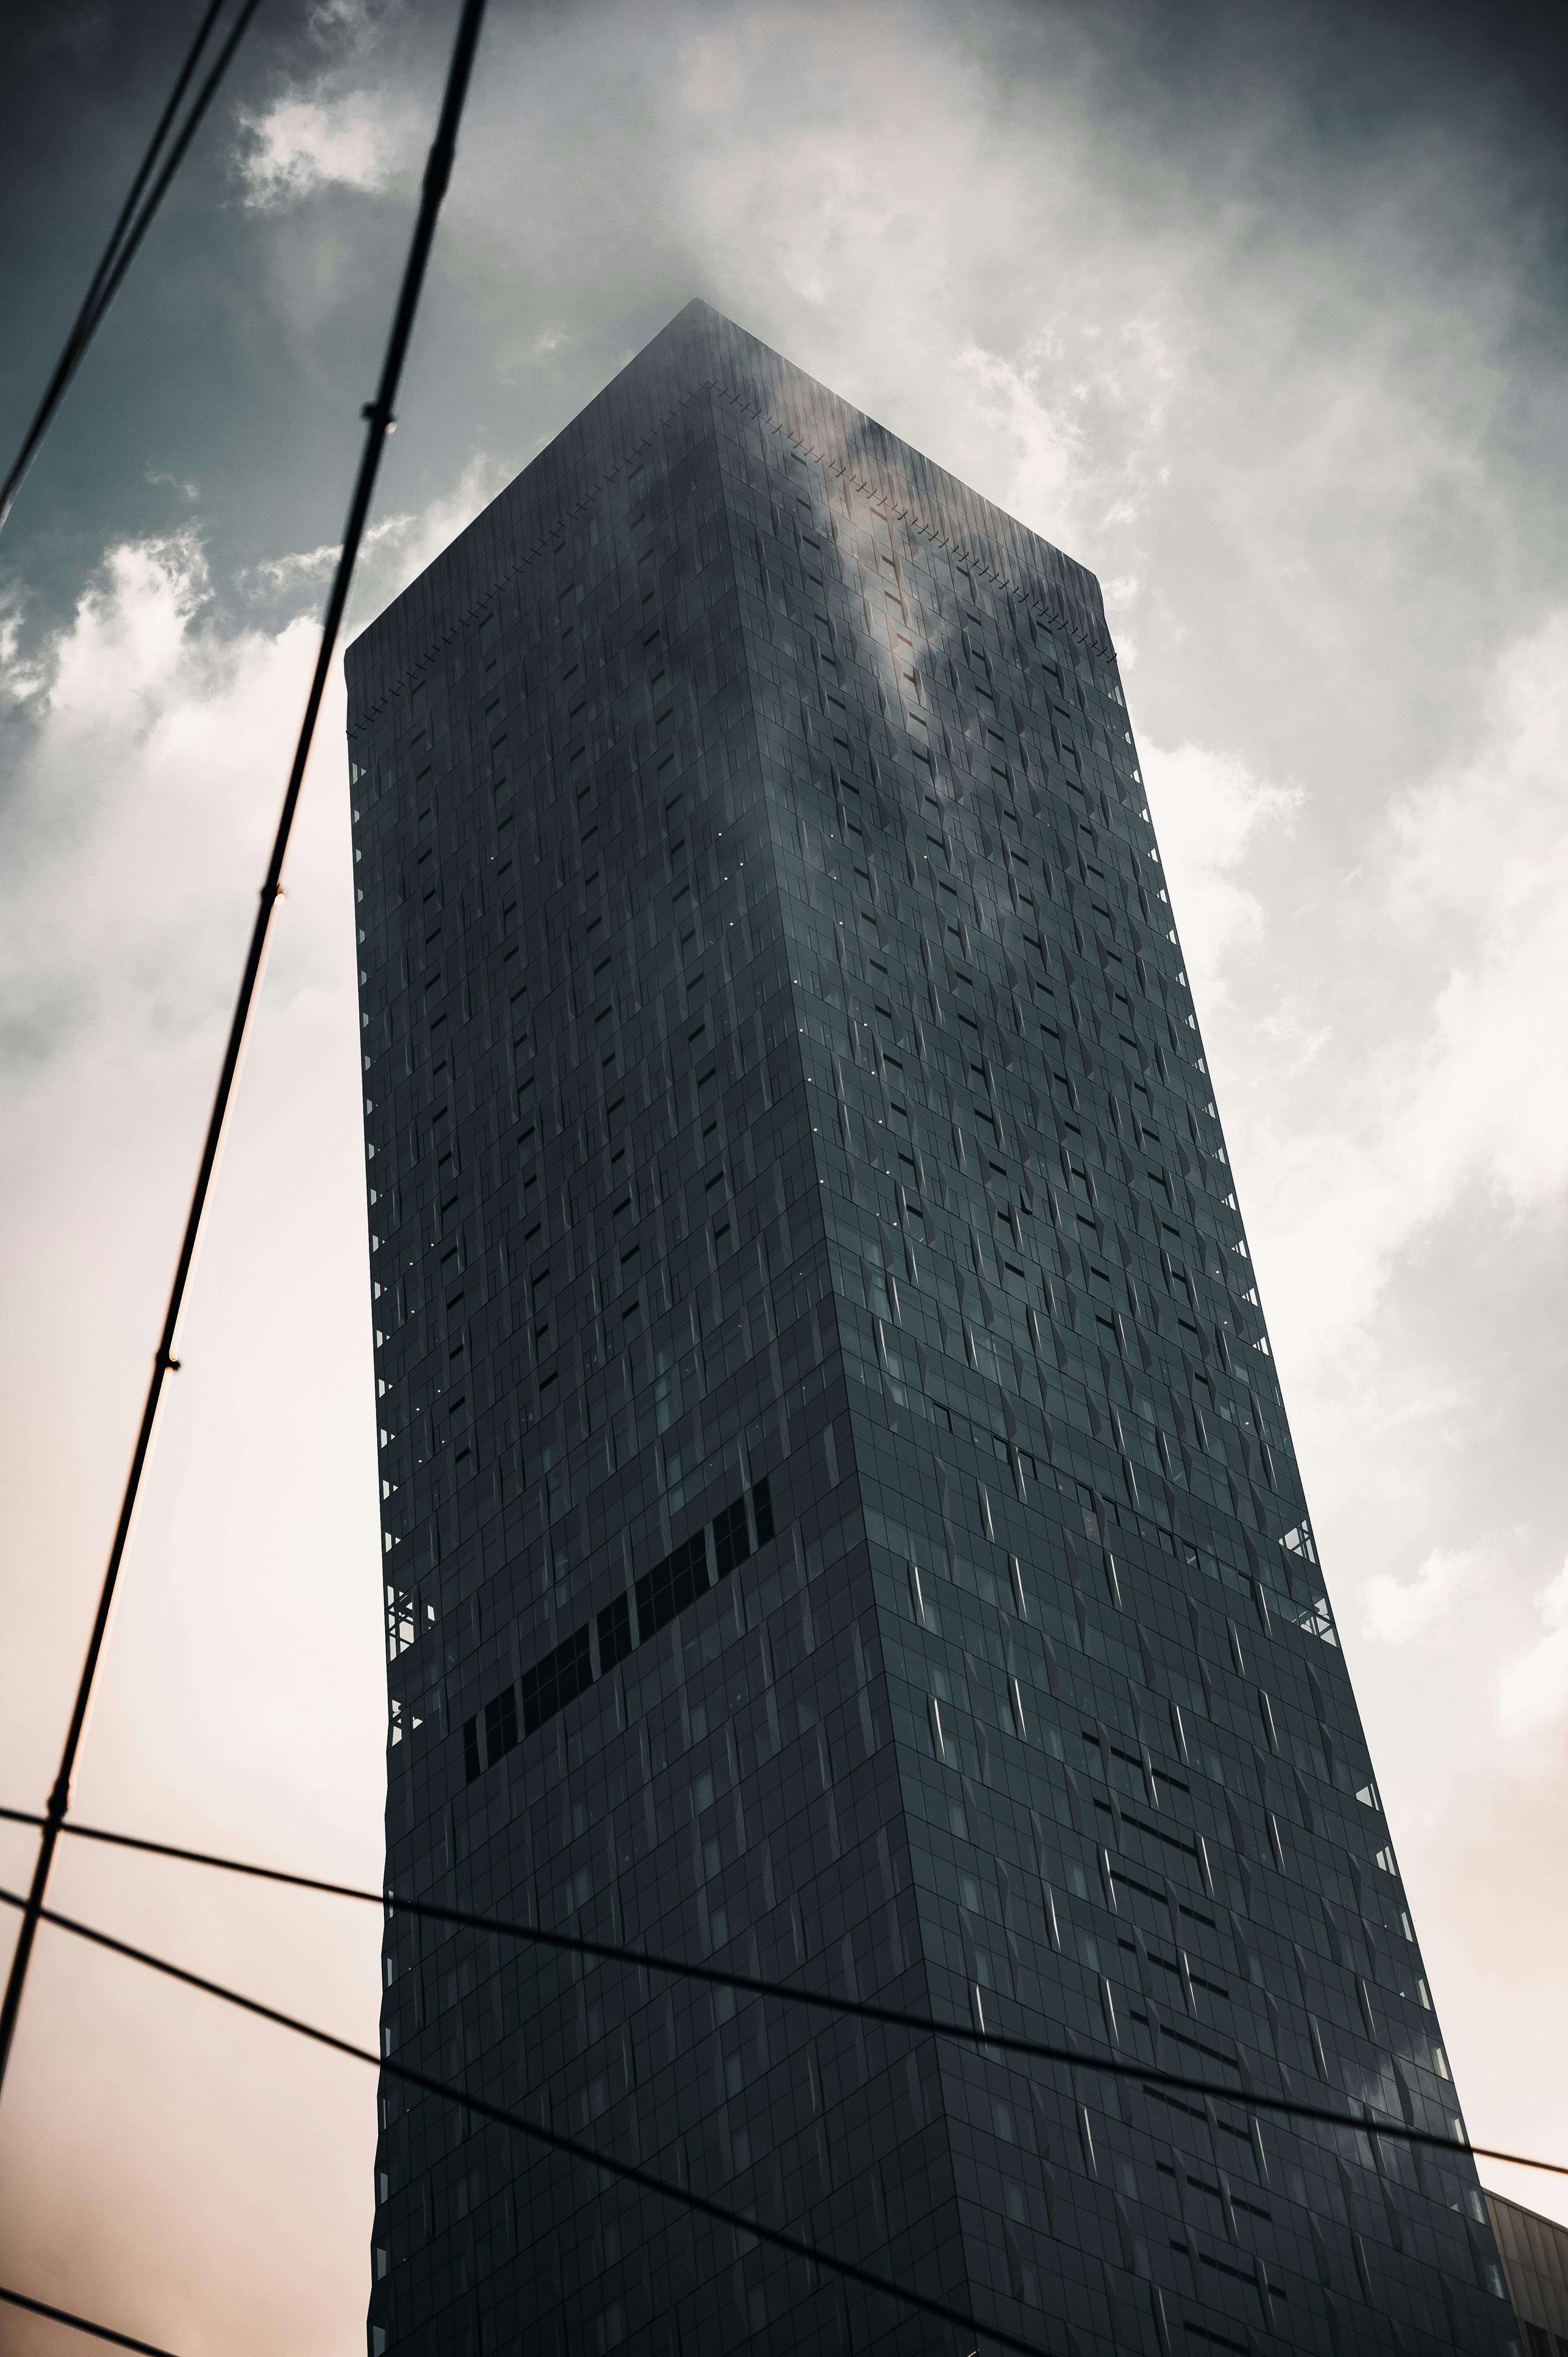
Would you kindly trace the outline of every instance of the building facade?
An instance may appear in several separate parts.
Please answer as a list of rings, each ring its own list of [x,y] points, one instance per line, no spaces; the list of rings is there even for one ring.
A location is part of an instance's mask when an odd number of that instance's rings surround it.
[[[702,304],[652,342],[349,650],[348,669],[389,1664],[388,1879],[400,1892],[1071,2047],[1083,2065],[1037,2063],[394,1918],[385,1938],[384,2051],[1056,2352],[1507,2351],[1516,2333],[1473,2166],[1348,2131],[1292,2129],[1248,2097],[1281,2090],[1456,2136],[1460,2115],[1311,1534],[1099,590],[1093,577]],[[952,2330],[384,2079],[370,2328],[372,2352],[960,2351]],[[1221,2102],[1095,2073],[1096,2056],[1196,2074],[1230,2091]]]
[[[1568,2228],[1488,2190],[1485,2196],[1507,2287],[1520,2327],[1526,2357],[1568,2357]]]

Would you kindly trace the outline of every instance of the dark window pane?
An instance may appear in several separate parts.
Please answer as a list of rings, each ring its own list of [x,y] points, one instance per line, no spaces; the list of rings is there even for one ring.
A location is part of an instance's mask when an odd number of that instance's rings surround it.
[[[632,1650],[629,1608],[627,1597],[623,1595],[616,1598],[596,1616],[601,1672],[607,1671],[626,1657]]]
[[[639,1640],[644,1641],[709,1587],[704,1530],[698,1531],[636,1583],[636,1595]]]
[[[488,1763],[492,1764],[506,1752],[515,1747],[518,1738],[515,1688],[510,1684],[500,1694],[487,1703],[485,1708],[486,1759]]]
[[[721,1579],[750,1555],[750,1544],[744,1495],[722,1510],[713,1523],[716,1573]]]
[[[592,1683],[593,1675],[589,1633],[586,1624],[526,1673],[522,1682],[524,1734],[532,1734]]]

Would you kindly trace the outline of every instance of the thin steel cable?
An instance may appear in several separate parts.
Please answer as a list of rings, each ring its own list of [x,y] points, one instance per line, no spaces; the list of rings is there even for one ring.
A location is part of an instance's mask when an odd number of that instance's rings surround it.
[[[59,1831],[69,1808],[70,1783],[166,1378],[178,1364],[173,1347],[256,991],[302,782],[361,543],[443,199],[448,181],[486,0],[464,0],[435,135],[427,159],[420,203],[375,400],[364,407],[367,434],[337,571],[324,618],[321,641],[237,999],[192,1199],[114,1535],[55,1784],[49,1794],[38,1860],[0,2009],[0,2088],[7,2064],[36,1932]],[[247,9],[213,71],[220,73],[256,0],[247,0]],[[177,154],[160,178],[156,194],[166,185]]]
[[[80,336],[88,322],[124,238],[141,196],[163,146],[207,42],[224,5],[224,0],[210,0],[206,10],[88,287],[72,335]],[[69,361],[72,345],[69,341],[60,364],[62,370]]]
[[[365,2062],[422,2093],[466,2108],[468,2112],[601,2171],[611,2173],[639,2188],[964,2330],[1023,2357],[1047,2357],[1044,2344],[1018,2339],[966,2313],[630,2164],[451,2085],[367,2050],[48,1908],[41,1920],[86,1942],[133,1961],[351,2059]],[[0,1888],[0,1903],[19,1909],[26,1903],[19,1896]]]
[[[173,2352],[4,2286],[0,2286],[0,2300],[118,2347],[141,2353],[141,2357],[171,2357]]]
[[[134,211],[224,1],[211,0],[88,288],[87,294],[23,444],[0,490],[0,530],[4,525],[21,484],[97,330],[108,310],[250,22],[259,0],[245,0],[214,67],[194,102],[157,182],[139,214]]]
[[[725,1971],[717,1967],[397,1896],[393,1891],[379,1892],[96,1828],[67,1824],[61,1830],[70,1837],[199,1865],[285,1886],[375,1905],[386,1910],[524,1941],[544,1948],[651,1971],[950,2040],[991,2050],[1137,2081],[1148,2088],[1164,2088],[1383,2138],[1568,2176],[1568,2164],[1529,2158],[1409,2126],[1352,2116],[1343,2111],[1267,2093],[1246,2083],[1232,2088],[1139,2063],[1098,2057],[1064,2047],[910,2014],[896,2008]],[[35,1813],[0,1807],[0,1820],[38,1826],[46,1822]]]

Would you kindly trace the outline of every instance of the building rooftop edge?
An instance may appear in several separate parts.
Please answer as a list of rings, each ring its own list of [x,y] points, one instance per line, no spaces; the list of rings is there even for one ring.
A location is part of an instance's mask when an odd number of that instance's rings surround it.
[[[893,507],[1015,594],[1021,595],[1097,653],[1114,656],[1098,580],[1090,571],[702,300],[694,297],[662,328],[344,650],[345,671],[355,700],[378,702],[424,661],[457,618],[477,609],[510,576],[564,541],[565,525],[630,461],[693,394],[707,390],[736,402],[830,467]],[[377,669],[384,673],[377,693],[366,694]]]

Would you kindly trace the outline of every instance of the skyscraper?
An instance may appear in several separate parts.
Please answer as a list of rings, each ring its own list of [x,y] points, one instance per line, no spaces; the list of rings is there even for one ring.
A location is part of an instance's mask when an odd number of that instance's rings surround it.
[[[390,1684],[388,1877],[398,1891],[1076,2048],[1085,2066],[1040,2064],[463,1933],[387,1928],[384,2051],[1057,2352],[1507,2350],[1515,2331],[1473,2166],[1348,2131],[1290,2128],[1248,2096],[1281,2089],[1457,2135],[1460,2115],[1312,1537],[1099,590],[1092,576],[703,305],[692,304],[355,643],[348,661]],[[372,2352],[955,2350],[952,2331],[384,2080],[370,2331]],[[1233,2091],[1219,2103],[1095,2074],[1096,2056],[1183,2071]]]

